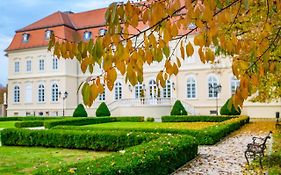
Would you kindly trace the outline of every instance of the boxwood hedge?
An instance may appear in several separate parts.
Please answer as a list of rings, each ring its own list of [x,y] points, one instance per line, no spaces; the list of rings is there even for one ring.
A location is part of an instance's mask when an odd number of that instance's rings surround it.
[[[186,129],[182,129],[160,128],[129,128],[131,127],[125,128],[101,128],[102,127],[96,128],[93,126],[78,127],[72,126],[73,127],[67,126],[59,126],[52,128],[54,129],[75,130],[83,130],[102,131],[100,130],[107,131],[109,130],[114,131],[112,130],[119,131],[126,131],[145,132],[162,133],[181,134],[185,134],[193,136],[197,139],[199,144],[202,145],[210,145],[214,144],[220,140],[228,134],[233,131],[236,130],[245,124],[249,122],[249,117],[247,116],[241,116],[239,117],[230,119],[213,126],[204,129],[198,130]]]
[[[115,175],[119,174],[134,175],[166,175],[171,173],[192,159],[197,155],[198,149],[198,145],[193,137],[190,136],[180,135],[176,136],[163,136],[159,138],[143,144],[129,148],[124,150],[102,158],[90,161],[77,163],[70,165],[61,167],[54,169],[39,169],[35,174],[39,175],[43,174],[48,175],[68,175],[71,171],[77,175],[92,174]]]
[[[163,116],[161,118],[163,123],[164,122],[220,122],[231,119],[233,117],[227,116]]]
[[[22,117],[0,117],[0,121],[21,121],[36,120],[47,120],[60,119],[64,119],[69,118],[71,117],[42,117],[36,116],[28,117],[24,116]]]
[[[141,144],[142,142],[146,142],[159,137],[159,134],[150,134],[131,132],[113,132],[109,131],[105,132],[103,131],[89,132],[73,130],[36,130],[20,129],[14,128],[12,129],[5,129],[1,131],[1,137],[2,145],[11,146],[32,146],[55,147],[66,148],[85,149],[89,149],[99,151],[116,151],[124,148]]]
[[[48,121],[44,122],[44,123],[45,128],[51,128],[58,125],[71,125],[75,126],[86,125],[102,123],[113,122],[117,121],[122,122],[128,122],[126,121],[133,122],[142,122],[144,121],[144,117],[138,116],[133,116],[125,117],[122,116],[118,117],[97,117],[79,118],[75,118],[67,119],[59,121]]]
[[[37,127],[44,126],[44,120],[36,120],[34,121],[24,121],[16,122],[15,125],[16,128],[32,127]]]

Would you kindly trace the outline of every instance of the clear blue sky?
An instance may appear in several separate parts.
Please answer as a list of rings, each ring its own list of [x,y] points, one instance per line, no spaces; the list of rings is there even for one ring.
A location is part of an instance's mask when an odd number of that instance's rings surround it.
[[[58,11],[69,11],[78,12],[90,10],[108,6],[110,3],[118,1],[119,2],[123,0],[1,0],[0,5],[0,84],[7,84],[8,64],[8,59],[4,56],[5,54],[4,50],[7,48],[12,39],[14,35],[16,30],[24,27],[52,13]]]

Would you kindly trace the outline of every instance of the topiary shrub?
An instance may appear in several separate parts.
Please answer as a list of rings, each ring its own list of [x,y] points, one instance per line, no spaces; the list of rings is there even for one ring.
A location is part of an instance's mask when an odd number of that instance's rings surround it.
[[[156,120],[152,117],[149,117],[145,120],[148,122],[154,122]]]
[[[73,117],[87,117],[88,115],[83,105],[84,104],[79,104],[76,108],[73,114]]]
[[[187,115],[187,112],[184,107],[180,101],[181,100],[177,100],[174,105],[172,109],[170,114],[173,115]]]
[[[102,102],[99,106],[96,111],[96,117],[101,117],[110,116],[111,114],[105,102]]]
[[[225,104],[221,107],[220,112],[221,115],[239,115],[241,114],[241,110],[239,106],[237,110],[231,102],[231,98],[227,100]],[[230,107],[229,105],[231,105],[231,109]],[[232,104],[229,104],[230,103]]]

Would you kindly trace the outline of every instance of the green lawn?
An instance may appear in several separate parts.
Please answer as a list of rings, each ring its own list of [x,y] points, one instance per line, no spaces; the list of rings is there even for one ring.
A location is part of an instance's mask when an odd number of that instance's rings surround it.
[[[29,174],[33,171],[40,167],[56,167],[67,164],[76,163],[80,161],[92,160],[104,156],[111,154],[107,152],[98,152],[82,150],[60,149],[54,148],[30,147],[2,146],[4,147],[0,147],[0,175],[10,175]]]
[[[16,121],[0,121],[0,128],[15,128],[15,125],[14,125]]]
[[[96,128],[115,128],[113,129],[122,128],[120,129],[129,128],[134,128],[132,129],[139,128],[160,128],[179,129],[200,129],[204,128],[218,124],[217,122],[177,122],[165,123],[147,122],[113,122],[109,123],[98,124],[88,125],[84,125],[87,126],[92,126]]]

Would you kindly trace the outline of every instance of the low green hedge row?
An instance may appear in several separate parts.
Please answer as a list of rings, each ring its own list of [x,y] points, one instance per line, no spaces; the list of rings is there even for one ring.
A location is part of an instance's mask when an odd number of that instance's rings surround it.
[[[46,128],[51,128],[58,125],[70,125],[77,126],[86,125],[103,123],[119,121],[120,122],[142,122],[144,121],[144,117],[137,116],[133,116],[127,117],[119,116],[121,117],[96,117],[78,118],[74,118],[57,121],[48,121],[44,122],[45,129]]]
[[[128,128],[117,128],[119,129],[113,128],[95,128],[91,126],[80,127],[70,126],[58,126],[53,128],[53,129],[74,130],[82,130],[101,131],[101,130],[106,131],[110,130],[113,131],[125,131],[130,132],[128,131],[143,132],[163,133],[180,134],[185,134],[193,136],[197,139],[199,144],[202,145],[210,145],[214,144],[220,140],[228,134],[233,131],[236,130],[245,124],[249,122],[249,117],[247,116],[241,116],[239,117],[230,119],[213,126],[204,129],[198,130],[186,129],[182,129],[160,128],[130,128],[128,125]]]
[[[116,132],[106,131],[108,132],[100,131],[92,132],[65,130],[36,130],[20,129],[15,128],[11,129],[5,129],[1,131],[1,137],[2,145],[11,146],[34,146],[53,147],[83,149],[89,149],[99,151],[117,151],[124,148],[141,144],[143,142],[147,142],[151,140],[156,139],[161,135],[157,134],[151,134],[132,132]]]
[[[179,136],[163,136],[159,138],[143,144],[126,149],[117,153],[114,153],[109,156],[90,161],[77,163],[70,165],[54,169],[47,169],[47,168],[36,170],[38,171],[34,173],[38,175],[44,174],[47,175],[68,175],[73,170],[73,174],[80,175],[89,174],[112,175],[124,174],[129,175],[166,175],[171,173],[183,165],[187,162],[191,160],[197,155],[198,149],[198,145],[193,137],[184,135]]]
[[[35,120],[47,120],[60,119],[64,119],[69,118],[71,117],[42,117],[36,116],[28,117],[24,116],[22,117],[0,117],[0,121],[20,121]]]
[[[16,128],[32,127],[37,127],[44,126],[44,120],[36,120],[34,121],[24,121],[16,122],[15,125]]]
[[[162,116],[161,118],[163,123],[164,122],[220,122],[228,120],[232,118],[233,117],[226,116],[228,117],[224,116]]]
[[[105,123],[114,121],[113,118],[108,117],[104,117],[96,118],[88,117],[86,118],[74,118],[62,120],[54,121],[46,121],[44,124],[45,128],[51,128],[58,125],[71,125],[75,126],[86,125],[92,124]]]

